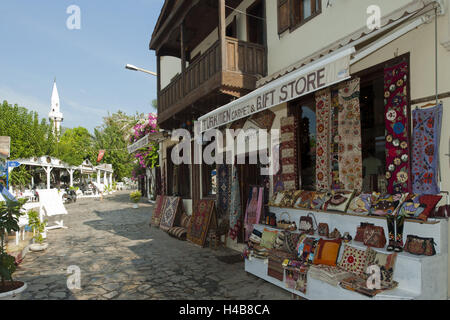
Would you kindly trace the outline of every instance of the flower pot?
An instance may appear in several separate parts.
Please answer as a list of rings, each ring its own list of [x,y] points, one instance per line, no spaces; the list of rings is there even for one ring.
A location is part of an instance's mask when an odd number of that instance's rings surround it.
[[[48,243],[38,244],[40,243],[33,243],[32,245],[31,243],[29,247],[30,251],[37,252],[43,251],[47,249],[49,245]]]
[[[138,209],[139,207],[140,206],[136,203],[134,204],[133,205],[133,209]]]
[[[20,300],[22,294],[27,288],[27,284],[23,282],[17,281],[13,281],[15,282],[6,282],[13,288],[9,291],[3,292],[0,291],[0,300]],[[0,289],[2,289],[1,287],[0,285]]]

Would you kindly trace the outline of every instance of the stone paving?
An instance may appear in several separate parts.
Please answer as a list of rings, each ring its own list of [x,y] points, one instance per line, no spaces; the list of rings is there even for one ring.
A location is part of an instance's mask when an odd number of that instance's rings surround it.
[[[139,209],[131,209],[128,192],[120,192],[103,199],[81,199],[74,204],[67,204],[68,215],[64,217],[64,223],[69,229],[49,230],[48,235],[49,248],[43,253],[29,252],[15,274],[15,279],[27,282],[28,288],[21,299],[44,300],[176,300],[180,299],[195,300],[237,299],[252,300],[272,300],[291,299],[291,295],[286,291],[245,272],[243,262],[228,264],[219,261],[216,256],[229,256],[237,253],[229,249],[212,250],[208,248],[201,248],[190,243],[176,240],[157,228],[149,228],[153,205],[141,202]],[[78,266],[81,271],[81,289],[69,290],[67,286],[68,266]]]

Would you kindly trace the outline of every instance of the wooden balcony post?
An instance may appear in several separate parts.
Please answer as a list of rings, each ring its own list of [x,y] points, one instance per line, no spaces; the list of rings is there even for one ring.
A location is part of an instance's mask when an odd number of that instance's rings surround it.
[[[181,82],[182,80],[181,87],[181,96],[180,98],[184,97],[185,93],[185,81],[186,61],[185,38],[184,21],[184,19],[180,25],[180,43],[181,53],[180,58],[181,56],[181,71],[182,77]]]
[[[218,0],[219,8],[219,23],[218,27],[219,33],[219,39],[221,51],[221,61],[222,69],[224,72],[227,68],[227,64],[226,45],[226,19],[225,4],[225,0]]]
[[[161,59],[159,53],[157,53],[157,107],[158,113],[161,113],[162,111],[161,91]]]

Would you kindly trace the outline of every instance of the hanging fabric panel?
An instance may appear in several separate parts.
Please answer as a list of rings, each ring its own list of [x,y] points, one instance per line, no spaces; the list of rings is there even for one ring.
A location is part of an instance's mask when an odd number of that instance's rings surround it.
[[[226,218],[228,217],[229,208],[231,193],[231,165],[222,164],[217,166],[217,175],[218,179],[217,186],[218,190],[217,191],[217,213],[219,219]]]
[[[292,117],[286,117],[281,119],[281,143],[280,154],[282,173],[282,177],[284,188],[286,191],[298,189],[298,177],[297,144],[297,123],[296,119],[293,115]]]
[[[340,181],[339,170],[339,144],[340,140],[338,128],[339,128],[339,112],[340,108],[339,99],[339,90],[331,90],[331,123],[330,138],[331,150],[330,154],[331,168],[331,190],[344,190],[344,184]]]
[[[426,110],[413,110],[413,131],[412,164],[413,186],[413,192],[417,194],[440,194],[440,189],[438,180],[439,156],[439,150],[443,109],[442,104]]]
[[[344,190],[354,190],[361,191],[363,179],[362,174],[362,154],[361,131],[360,99],[360,79],[359,78],[346,82],[339,90],[339,123],[338,127],[339,137],[339,179],[342,184]]]
[[[284,185],[282,177],[282,169],[280,156],[280,152],[281,148],[279,144],[273,147],[273,152],[274,162],[277,163],[278,161],[279,166],[278,171],[274,174],[273,179],[273,193],[276,194],[276,193],[284,191]]]
[[[395,66],[384,69],[385,101],[386,140],[386,167],[387,191],[389,194],[410,192],[412,183],[410,165],[410,133],[408,117],[408,94],[407,90],[408,78],[408,62],[403,62]]]
[[[326,190],[330,190],[331,184],[330,155],[330,139],[331,117],[331,93],[329,88],[316,93],[316,123],[317,127],[316,144],[316,191]]]
[[[240,219],[242,212],[240,194],[240,187],[238,175],[238,170],[237,166],[233,166],[232,169],[231,186],[231,190],[229,211],[230,223],[230,231],[229,235],[232,240],[236,239],[241,229],[241,224]]]

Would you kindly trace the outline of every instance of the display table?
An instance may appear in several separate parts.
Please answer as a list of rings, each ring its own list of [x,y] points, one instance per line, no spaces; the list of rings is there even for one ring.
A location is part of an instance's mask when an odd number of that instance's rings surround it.
[[[306,294],[287,288],[285,283],[267,275],[267,260],[253,258],[245,261],[245,271],[250,273],[299,296],[313,300],[319,299],[334,300],[352,299],[359,300],[395,300],[404,299],[408,300],[419,299],[448,299],[448,221],[435,219],[425,223],[409,220],[405,221],[404,238],[410,234],[425,237],[434,237],[436,244],[437,255],[431,257],[423,256],[417,256],[404,252],[398,254],[394,272],[394,280],[400,284],[396,289],[384,292],[372,298],[314,279],[308,276],[308,287]],[[354,239],[357,227],[362,222],[367,222],[383,227],[386,233],[386,239],[388,239],[387,230],[387,222],[385,218],[365,216],[361,216],[333,213],[329,212],[270,207],[270,211],[276,214],[278,219],[286,212],[290,215],[291,220],[299,222],[301,216],[305,216],[312,211],[318,223],[328,223],[331,232],[336,227],[341,233],[348,232]],[[353,241],[347,244],[363,250],[368,248],[362,243]],[[255,229],[262,231],[266,228],[273,230],[277,229],[262,225],[254,225]],[[384,249],[374,249],[383,253],[389,253]],[[339,260],[344,252],[341,248]]]

